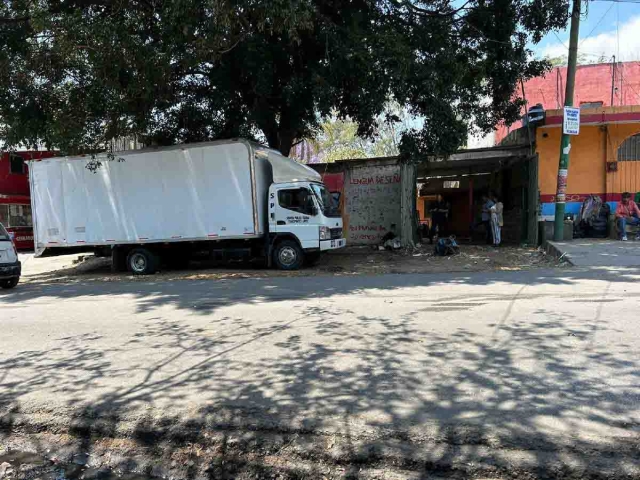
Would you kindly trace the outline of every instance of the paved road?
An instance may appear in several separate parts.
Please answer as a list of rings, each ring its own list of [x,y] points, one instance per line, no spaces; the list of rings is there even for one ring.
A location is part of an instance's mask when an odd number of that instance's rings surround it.
[[[224,281],[195,281],[24,285],[11,292],[0,293],[0,405],[13,405],[26,415],[45,414],[58,418],[86,409],[136,416],[152,411],[155,419],[168,414],[184,420],[223,411],[227,422],[257,422],[360,435],[400,431],[409,438],[482,446],[488,445],[567,455],[580,446],[605,445],[615,450],[625,443],[637,444],[640,424],[640,281],[640,272],[613,273],[573,270],[444,275],[397,275],[373,277],[329,277]],[[544,461],[536,453],[530,461]]]

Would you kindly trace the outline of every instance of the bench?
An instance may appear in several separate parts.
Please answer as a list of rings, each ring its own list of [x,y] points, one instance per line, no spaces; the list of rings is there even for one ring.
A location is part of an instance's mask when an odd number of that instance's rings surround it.
[[[616,214],[611,214],[609,218],[609,237],[613,239],[620,239],[620,233],[615,215]],[[634,238],[640,234],[640,226],[635,226],[627,224],[626,227],[626,235],[630,238]]]

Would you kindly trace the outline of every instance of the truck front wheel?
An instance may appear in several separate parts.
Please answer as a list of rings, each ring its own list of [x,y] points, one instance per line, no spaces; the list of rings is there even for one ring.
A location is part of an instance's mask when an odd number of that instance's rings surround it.
[[[304,259],[304,252],[296,242],[292,240],[283,240],[275,246],[273,253],[273,261],[277,268],[283,270],[297,270],[303,265]]]
[[[15,277],[10,279],[0,280],[0,287],[3,289],[11,289],[17,286],[19,282],[19,278]]]
[[[144,248],[134,248],[127,257],[127,267],[129,271],[135,275],[147,275],[155,273],[158,269],[159,261],[158,257],[152,252]]]

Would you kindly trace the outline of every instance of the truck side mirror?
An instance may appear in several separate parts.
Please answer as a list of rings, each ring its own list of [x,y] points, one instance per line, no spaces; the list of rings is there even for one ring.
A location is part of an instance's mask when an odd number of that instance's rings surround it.
[[[313,216],[317,216],[319,214],[319,210],[317,206],[313,205],[310,209],[312,217]]]

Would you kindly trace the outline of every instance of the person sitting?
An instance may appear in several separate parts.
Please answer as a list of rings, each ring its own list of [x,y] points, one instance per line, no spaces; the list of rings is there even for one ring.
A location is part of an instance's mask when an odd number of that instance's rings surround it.
[[[618,203],[615,214],[617,225],[620,235],[620,239],[623,241],[627,241],[626,226],[629,225],[640,227],[640,210],[636,204],[631,198],[631,194],[625,191],[622,195],[622,201]],[[640,240],[640,229],[636,235],[636,240]]]

